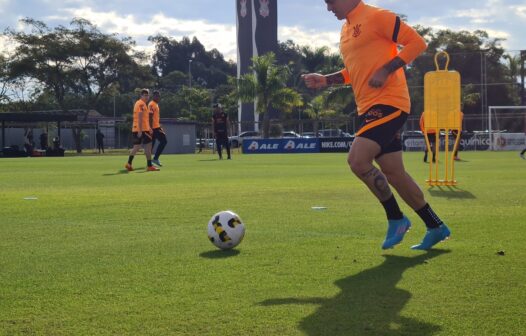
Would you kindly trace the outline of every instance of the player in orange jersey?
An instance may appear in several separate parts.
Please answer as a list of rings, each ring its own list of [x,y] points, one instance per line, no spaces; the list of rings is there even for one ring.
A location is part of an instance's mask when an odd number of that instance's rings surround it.
[[[340,42],[340,50],[346,68],[336,73],[327,75],[317,74],[308,74],[303,77],[307,87],[315,89],[337,84],[351,84],[355,95],[361,122],[361,126],[351,147],[348,157],[348,162],[352,171],[363,181],[382,204],[386,212],[388,220],[388,229],[382,248],[391,248],[401,242],[411,225],[410,221],[401,211],[389,185],[395,188],[406,203],[417,212],[426,225],[427,231],[423,241],[411,248],[426,250],[449,237],[450,231],[431,208],[424,198],[422,191],[406,171],[403,164],[400,131],[405,122],[410,111],[410,99],[403,67],[412,61],[427,48],[424,38],[392,12],[365,4],[360,0],[325,0],[327,10],[333,12],[338,20],[344,20]],[[380,169],[373,165],[375,160]],[[403,48],[397,51],[400,44]]]
[[[151,154],[152,130],[149,121],[149,113],[147,104],[149,99],[149,90],[145,89],[142,89],[139,98],[134,105],[132,134],[133,138],[133,146],[127,163],[124,167],[129,171],[133,171],[132,162],[134,157],[141,147],[144,147],[145,155],[147,159],[147,171],[156,171],[160,170],[152,165]]]
[[[160,163],[159,158],[163,151],[167,143],[166,135],[160,124],[160,113],[159,102],[161,98],[159,90],[153,92],[152,100],[148,105],[149,112],[152,119],[152,123],[151,124],[153,131],[152,149],[153,149],[156,141],[160,142],[158,145],[152,161],[154,164],[160,167],[162,166],[161,161]]]

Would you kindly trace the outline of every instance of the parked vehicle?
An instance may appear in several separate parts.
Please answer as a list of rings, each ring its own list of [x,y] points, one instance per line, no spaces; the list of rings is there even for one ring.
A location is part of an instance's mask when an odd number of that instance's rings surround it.
[[[299,138],[302,136],[297,133],[293,131],[284,131],[282,135],[282,138]]]
[[[246,132],[242,132],[238,135],[229,137],[229,140],[231,147],[236,148],[241,146],[244,139],[259,138],[261,137],[260,133],[256,131],[244,131]]]
[[[215,145],[215,139],[201,139],[197,138],[196,141],[196,148],[199,149],[204,149],[208,148],[209,149],[213,149]]]
[[[305,138],[311,138],[322,137],[322,134],[318,132],[316,136],[316,133],[314,132],[303,132],[302,137]]]
[[[343,131],[340,129],[323,129],[318,131],[320,133],[322,137],[343,137],[345,136]]]

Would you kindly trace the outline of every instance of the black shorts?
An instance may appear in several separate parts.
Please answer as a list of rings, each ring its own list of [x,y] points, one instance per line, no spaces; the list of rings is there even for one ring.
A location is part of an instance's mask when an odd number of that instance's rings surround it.
[[[217,133],[216,136],[216,144],[227,145],[228,145],[228,137],[226,133]]]
[[[161,128],[156,128],[154,129],[153,130],[153,139],[166,139],[166,136],[164,130]]]
[[[134,132],[132,133],[133,141],[133,145],[143,145],[148,144],[152,142],[152,135],[148,132],[142,132],[142,133],[141,137],[138,136],[138,132]]]
[[[402,144],[400,131],[408,117],[408,114],[395,107],[387,105],[374,105],[365,113],[360,116],[360,128],[356,135],[357,136],[366,138],[378,143],[381,148],[381,152],[377,157],[388,153],[397,152],[402,150]]]
[[[429,143],[434,144],[436,143],[436,133],[427,133],[427,138],[429,142]]]

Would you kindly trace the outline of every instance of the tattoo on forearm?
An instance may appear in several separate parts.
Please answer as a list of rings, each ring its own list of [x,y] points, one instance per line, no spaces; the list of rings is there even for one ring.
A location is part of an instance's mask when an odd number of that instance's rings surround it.
[[[336,72],[338,73],[328,74],[330,75],[325,75],[327,82],[328,85],[337,85],[344,84],[345,80],[344,77],[341,72]]]
[[[390,74],[396,71],[406,65],[406,64],[399,56],[396,57],[388,63],[383,66],[389,73]]]

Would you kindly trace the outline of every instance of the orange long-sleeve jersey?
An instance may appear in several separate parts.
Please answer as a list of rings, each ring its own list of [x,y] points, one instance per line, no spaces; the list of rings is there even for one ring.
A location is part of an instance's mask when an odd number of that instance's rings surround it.
[[[372,105],[381,104],[394,106],[405,112],[409,113],[411,105],[405,74],[402,68],[389,75],[388,79],[381,88],[371,88],[368,83],[374,73],[398,55],[407,65],[427,48],[425,40],[413,29],[392,12],[372,6],[360,2],[356,8],[349,13],[341,31],[340,48],[345,67],[342,71],[346,84],[351,84],[356,98],[359,115],[364,114]],[[399,53],[397,46],[402,44],[403,48]]]
[[[160,122],[160,110],[159,106],[157,102],[152,100],[148,105],[148,107],[150,115],[152,115],[152,128],[155,129],[159,128],[161,127]]]
[[[149,117],[148,107],[145,102],[141,98],[134,104],[133,117],[133,125],[132,132],[146,132],[150,130]]]

